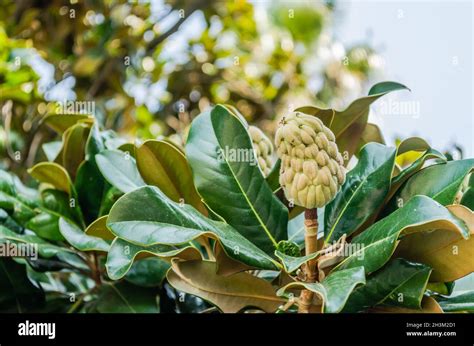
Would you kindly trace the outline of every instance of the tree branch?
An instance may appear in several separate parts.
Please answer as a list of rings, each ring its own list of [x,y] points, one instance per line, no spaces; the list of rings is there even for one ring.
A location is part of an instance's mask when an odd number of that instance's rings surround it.
[[[180,18],[171,28],[159,36],[153,39],[147,46],[146,51],[146,55],[152,54],[155,48],[164,41],[170,36],[174,33],[177,32],[181,25],[198,9],[203,5],[204,1],[195,1],[188,9],[184,9],[184,17]]]

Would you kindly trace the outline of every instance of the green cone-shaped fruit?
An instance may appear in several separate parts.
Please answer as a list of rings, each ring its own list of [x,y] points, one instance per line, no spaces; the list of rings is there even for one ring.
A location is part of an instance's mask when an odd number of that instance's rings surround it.
[[[278,155],[281,159],[281,164],[279,181],[284,190],[286,198],[295,204],[309,209],[323,207],[333,199],[345,180],[345,170],[342,157],[338,150],[334,134],[316,117],[299,112],[294,112],[284,117],[276,133],[275,141]]]
[[[258,127],[250,125],[248,129],[252,142],[253,147],[255,151],[259,166],[265,177],[271,172],[273,164],[272,159],[273,150],[273,146],[271,141]]]

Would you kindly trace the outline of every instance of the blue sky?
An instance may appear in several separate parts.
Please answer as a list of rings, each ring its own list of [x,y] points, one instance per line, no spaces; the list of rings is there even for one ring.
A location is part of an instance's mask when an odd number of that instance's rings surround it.
[[[371,120],[379,124],[387,140],[391,141],[397,136],[403,137],[418,135],[425,138],[437,149],[443,149],[455,142],[463,147],[465,157],[474,157],[473,67],[473,3],[469,1],[338,1],[337,12],[333,27],[335,37],[346,44],[368,42],[381,54],[385,61],[384,75],[377,78],[400,81],[413,91],[409,92],[402,91],[386,96],[373,106]],[[388,105],[401,104],[416,106],[408,116],[387,112]]]

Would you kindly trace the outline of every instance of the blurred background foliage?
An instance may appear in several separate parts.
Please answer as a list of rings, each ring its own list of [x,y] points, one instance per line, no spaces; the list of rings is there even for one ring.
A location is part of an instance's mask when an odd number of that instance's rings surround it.
[[[56,0],[48,1],[28,0],[0,1],[0,105],[2,116],[0,135],[1,168],[12,170],[24,177],[25,170],[44,155],[40,145],[54,138],[54,132],[42,125],[42,119],[48,114],[57,112],[57,102],[74,101],[78,104],[85,101],[93,102],[94,113],[103,127],[117,131],[130,140],[167,136],[182,144],[192,118],[214,103],[233,104],[250,122],[256,123],[271,136],[276,124],[275,119],[290,109],[309,104],[320,106],[341,108],[351,100],[361,95],[370,79],[380,73],[381,59],[372,48],[364,44],[346,47],[332,37],[331,28],[335,18],[333,1],[307,3],[226,1],[102,0]]]

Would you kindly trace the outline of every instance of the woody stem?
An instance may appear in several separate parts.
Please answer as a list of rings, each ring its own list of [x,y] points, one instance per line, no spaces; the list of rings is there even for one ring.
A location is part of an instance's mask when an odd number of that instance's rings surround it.
[[[305,222],[304,220],[305,228],[305,254],[309,255],[318,251],[317,233],[318,229],[317,208],[305,209]],[[309,313],[314,294],[312,291],[304,289],[300,293],[298,313]],[[311,283],[316,281],[316,272],[317,260],[315,259],[307,262],[304,267],[306,282]]]

